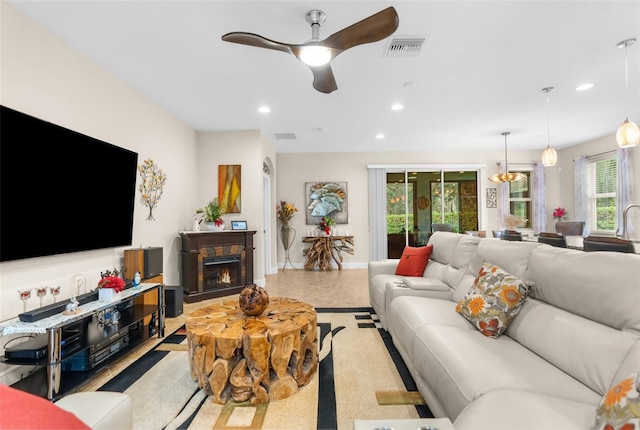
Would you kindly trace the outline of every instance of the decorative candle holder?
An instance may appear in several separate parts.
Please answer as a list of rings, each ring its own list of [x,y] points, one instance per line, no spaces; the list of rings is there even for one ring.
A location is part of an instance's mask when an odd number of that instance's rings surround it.
[[[45,285],[44,287],[40,287],[36,288],[36,294],[38,298],[39,296],[40,302],[40,307],[43,307],[43,299],[45,295],[46,297],[47,292],[47,288]]]
[[[26,303],[31,297],[31,293],[33,289],[34,288],[28,288],[30,289],[18,290],[18,291],[20,295],[20,300],[24,301],[23,302],[23,312],[26,312]]]
[[[76,291],[75,297],[76,296],[80,296],[82,291],[82,293],[86,293],[86,279],[85,275],[81,274],[77,274],[73,276],[73,283],[75,287]]]
[[[54,304],[57,300],[57,296],[60,294],[61,290],[61,286],[56,286],[58,287],[49,287],[49,291],[53,297]]]

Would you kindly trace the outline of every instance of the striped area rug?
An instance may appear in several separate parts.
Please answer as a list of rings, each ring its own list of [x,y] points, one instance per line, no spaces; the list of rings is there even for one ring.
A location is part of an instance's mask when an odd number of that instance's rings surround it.
[[[318,308],[319,358],[318,372],[309,384],[300,388],[297,393],[285,399],[258,406],[230,401],[225,405],[214,404],[190,377],[185,330],[181,329],[169,336],[165,340],[103,386],[99,390],[126,392],[134,402],[134,429],[245,429],[249,430],[322,429],[352,430],[354,419],[402,419],[432,417],[431,413],[418,392],[412,379],[394,347],[388,333],[381,329],[372,308]]]

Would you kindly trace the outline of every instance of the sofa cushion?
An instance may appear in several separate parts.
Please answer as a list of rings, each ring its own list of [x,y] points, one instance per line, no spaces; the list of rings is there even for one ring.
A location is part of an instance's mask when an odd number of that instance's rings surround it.
[[[426,267],[430,256],[433,249],[433,245],[427,245],[429,246],[417,247],[406,246],[401,257],[395,272],[396,275],[409,276],[413,276],[415,277],[422,276]]]
[[[486,336],[496,338],[502,335],[521,307],[523,300],[527,297],[529,290],[529,285],[521,280],[493,264],[485,262],[479,272],[474,284],[465,297],[458,304],[455,310],[467,319]]]
[[[435,325],[427,324],[418,329],[413,344],[413,353],[415,372],[428,380],[429,387],[444,407],[449,418],[453,421],[469,403],[493,391],[504,389],[522,390],[589,404],[591,408],[591,426],[595,418],[595,410],[602,396],[507,336],[502,336],[496,339],[486,337],[473,328],[464,330],[451,325]],[[391,323],[389,331],[393,334],[395,327]]]
[[[455,303],[449,300],[443,300],[435,298],[415,297],[404,295],[393,299],[388,308],[387,324],[394,343],[407,363],[413,363],[413,344],[416,337],[416,333],[423,325],[451,325],[463,330],[476,331],[473,327],[463,318],[454,311]]]
[[[584,430],[592,428],[594,416],[593,405],[589,404],[521,390],[501,389],[483,395],[467,406],[454,422],[455,430],[538,430],[542,429],[567,430]]]
[[[572,313],[617,329],[640,335],[640,313],[638,309],[640,302],[640,255],[609,252],[584,252],[576,250],[553,247],[538,247],[531,255],[525,279],[529,279],[537,283],[531,291],[531,296]]]
[[[636,372],[619,382],[605,394],[597,410],[596,423],[596,429],[599,430],[618,428],[625,429],[624,425],[629,425],[628,429],[636,429],[640,428],[640,381]]]

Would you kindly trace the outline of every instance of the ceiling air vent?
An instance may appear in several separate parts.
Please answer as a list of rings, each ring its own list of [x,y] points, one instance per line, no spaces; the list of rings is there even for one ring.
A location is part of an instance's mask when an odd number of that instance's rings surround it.
[[[289,133],[291,132],[287,133],[274,133],[274,137],[278,140],[294,140],[296,139],[296,135],[293,133]]]
[[[385,52],[385,57],[413,57],[418,55],[427,37],[399,37],[397,38],[392,38],[389,43]]]

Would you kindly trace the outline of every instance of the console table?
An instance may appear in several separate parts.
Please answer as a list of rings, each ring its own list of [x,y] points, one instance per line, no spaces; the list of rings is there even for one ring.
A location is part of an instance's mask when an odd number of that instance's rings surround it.
[[[60,396],[63,357],[62,350],[63,330],[78,323],[87,318],[91,319],[99,312],[127,301],[132,301],[133,305],[128,313],[121,312],[121,318],[118,324],[122,327],[141,322],[148,316],[157,313],[157,319],[152,317],[152,322],[137,334],[145,340],[157,331],[158,336],[164,338],[163,285],[154,283],[142,283],[139,287],[127,289],[121,292],[118,298],[112,301],[101,301],[97,300],[82,304],[78,313],[66,316],[62,312],[34,322],[24,322],[16,318],[0,323],[0,336],[16,334],[47,334],[47,353],[46,362],[33,364],[47,364],[47,400],[57,400]],[[113,335],[108,339],[113,341],[112,345],[100,345],[100,351],[92,351],[92,354],[114,353],[121,350],[123,343]],[[89,333],[83,333],[81,340],[81,348],[64,358],[67,359],[88,349],[93,349]],[[144,295],[148,293],[157,293],[157,305],[144,305]],[[146,328],[146,334],[141,332]],[[127,337],[127,346],[130,339]],[[155,325],[157,320],[157,330]]]
[[[317,269],[321,271],[333,271],[332,259],[336,263],[338,270],[342,270],[342,264],[343,258],[341,253],[344,252],[354,255],[354,240],[353,236],[308,236],[303,238],[302,242],[306,244],[310,244],[309,248],[303,250],[303,254],[307,257],[306,261],[304,265],[305,270],[313,271]]]

